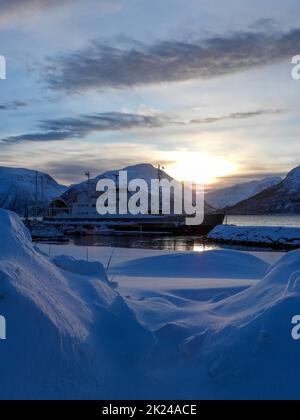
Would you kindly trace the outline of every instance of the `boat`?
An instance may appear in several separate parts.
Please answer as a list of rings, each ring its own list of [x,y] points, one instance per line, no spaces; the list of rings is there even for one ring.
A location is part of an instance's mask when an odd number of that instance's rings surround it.
[[[144,210],[144,214],[133,215],[129,214],[125,215],[120,211],[120,197],[121,189],[117,186],[116,193],[116,211],[114,214],[100,215],[97,208],[97,204],[99,197],[99,193],[96,188],[95,180],[91,181],[79,188],[71,188],[66,194],[53,200],[49,205],[44,221],[56,227],[62,231],[70,233],[76,233],[84,231],[83,235],[87,236],[92,235],[118,235],[125,234],[129,235],[138,234],[155,234],[161,236],[165,235],[184,236],[205,236],[214,228],[218,225],[224,224],[225,214],[219,214],[211,207],[204,203],[205,216],[202,224],[193,226],[187,225],[186,219],[193,216],[185,214],[178,215],[173,213],[165,215],[162,210],[163,197],[160,198],[159,209],[160,214],[152,214],[152,210],[150,200],[148,200],[148,210]],[[170,207],[175,209],[175,202],[172,202]],[[158,179],[161,181],[160,167]]]
[[[80,227],[70,227],[62,228],[62,231],[64,235],[69,236],[78,236],[78,237],[82,236],[86,236],[86,230],[82,227],[78,226]]]
[[[114,230],[125,233],[130,233],[134,232],[144,234],[155,233],[159,235],[189,236],[205,236],[218,225],[224,224],[225,214],[209,214],[205,216],[202,224],[194,226],[187,225],[185,221],[185,216],[158,216],[150,218],[148,217],[135,220],[130,219],[126,221],[123,219],[120,224],[115,220],[113,225],[109,226]]]
[[[84,232],[83,235],[115,235],[126,234],[130,235],[137,234],[156,234],[160,236],[205,236],[218,225],[224,224],[225,214],[210,213],[205,215],[203,223],[195,226],[190,226],[186,224],[186,216],[179,216],[175,215],[161,216],[142,215],[136,216],[109,216],[93,218],[66,217],[46,218],[44,222],[48,223],[62,231],[70,233],[79,231]]]

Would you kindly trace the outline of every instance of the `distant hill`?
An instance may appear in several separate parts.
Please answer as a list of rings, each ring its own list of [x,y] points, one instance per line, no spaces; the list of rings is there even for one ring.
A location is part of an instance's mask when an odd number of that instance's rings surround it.
[[[265,214],[300,214],[300,167],[297,167],[290,172],[284,180],[280,183],[263,191],[255,196],[227,209],[228,214],[262,215]]]
[[[0,207],[9,210],[13,211],[23,216],[27,207],[31,215],[35,213],[36,203],[38,203],[38,209],[39,213],[56,197],[60,196],[65,192],[67,188],[57,183],[51,176],[47,174],[26,169],[20,169],[5,167],[0,167]],[[36,179],[37,181],[37,188],[36,188]]]
[[[206,200],[208,204],[217,209],[222,209],[226,207],[231,207],[247,199],[252,197],[269,188],[280,183],[283,180],[279,177],[270,177],[260,180],[256,180],[245,183],[238,184],[231,187],[215,190],[206,194]]]
[[[128,177],[128,181],[135,179],[142,179],[146,181],[150,189],[151,184],[151,180],[160,178],[162,179],[166,179],[170,181],[175,180],[161,169],[160,173],[157,168],[150,164],[139,164],[137,165],[131,166],[121,169],[108,171],[94,178],[89,181],[85,181],[81,183],[73,185],[64,193],[62,198],[66,201],[72,201],[73,194],[80,191],[85,191],[89,189],[91,193],[95,193],[97,184],[100,179],[111,179],[117,182],[118,180],[119,171],[127,171]],[[212,207],[207,204],[206,203],[205,210],[208,213],[214,211]]]

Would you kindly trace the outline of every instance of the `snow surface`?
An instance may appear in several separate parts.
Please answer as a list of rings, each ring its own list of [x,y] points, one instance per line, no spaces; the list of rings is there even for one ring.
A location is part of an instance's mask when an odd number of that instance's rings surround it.
[[[14,214],[0,210],[0,228],[2,239],[0,246],[0,313],[6,318],[8,340],[0,342],[0,399],[83,398],[113,397],[124,395],[133,396],[126,380],[122,381],[122,371],[125,367],[128,371],[139,363],[153,343],[152,333],[140,324],[121,296],[107,285],[106,278],[100,279],[92,267],[93,276],[84,276],[60,270],[46,257],[32,246],[29,233]],[[114,387],[110,389],[113,381]]]
[[[182,277],[200,278],[198,277],[213,278],[258,279],[263,277],[269,265],[258,258],[251,255],[233,251],[222,250],[220,251],[211,251],[200,253],[182,253],[139,259],[117,266],[112,272],[117,274],[121,273],[126,275],[135,277],[144,276],[154,277],[158,275],[171,278]]]
[[[42,246],[44,253],[33,246],[27,231],[14,214],[0,210],[0,228],[3,239],[0,244],[0,313],[7,318],[8,339],[0,342],[0,399],[6,398],[157,399],[300,399],[300,344],[291,338],[291,319],[300,312],[300,251],[284,254],[259,254],[255,256],[247,253],[233,252],[226,255],[229,263],[221,252],[195,259],[186,279],[168,278],[165,266],[174,262],[173,253],[153,254],[149,258],[161,258],[159,268],[146,261],[136,261],[137,253],[119,258],[115,254],[108,276],[116,276],[121,287],[116,292],[107,282],[103,266],[85,261],[77,262],[68,257],[59,258],[46,256],[47,246]],[[262,268],[262,279],[238,279],[235,270],[242,274],[251,260]],[[180,267],[182,276],[191,260],[191,254],[183,254]],[[144,263],[145,270],[141,288],[138,271]],[[62,248],[67,255],[68,247],[52,248],[52,255]],[[108,249],[104,249],[105,259],[113,257]],[[126,279],[131,281],[131,288],[121,283]],[[218,264],[224,264],[224,272],[217,270]],[[232,283],[241,285],[239,290],[233,290]]]
[[[286,227],[261,227],[226,225],[220,225],[208,234],[208,239],[217,241],[232,242],[248,243],[250,244],[280,246],[291,246],[300,247],[300,228]]]

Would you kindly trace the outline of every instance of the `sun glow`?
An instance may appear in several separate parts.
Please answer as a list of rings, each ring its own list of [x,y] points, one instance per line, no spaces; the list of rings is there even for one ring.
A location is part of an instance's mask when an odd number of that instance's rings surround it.
[[[171,157],[174,157],[173,164],[167,165],[167,171],[171,176],[180,181],[190,181],[200,184],[210,184],[216,182],[218,178],[230,175],[237,171],[237,165],[227,160],[207,154],[184,152],[177,152]]]

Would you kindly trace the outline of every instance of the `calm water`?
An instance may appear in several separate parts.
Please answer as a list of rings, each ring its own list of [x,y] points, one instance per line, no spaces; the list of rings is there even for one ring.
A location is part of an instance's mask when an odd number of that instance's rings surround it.
[[[201,237],[176,237],[172,236],[168,237],[157,237],[153,235],[140,235],[136,236],[99,236],[73,237],[70,244],[80,246],[92,247],[97,246],[146,249],[181,251],[194,251],[201,252],[214,249],[231,249],[259,251],[260,248],[237,246],[233,246],[206,244]],[[289,216],[280,215],[276,216],[227,216],[226,224],[232,224],[240,226],[275,226],[300,227],[300,216]],[[269,250],[264,248],[265,251]],[[271,251],[276,251],[269,249]]]
[[[225,248],[243,250],[262,250],[259,248],[253,248],[238,246],[223,246],[210,244],[206,245],[201,237],[157,237],[153,235],[140,235],[136,236],[98,236],[76,237],[72,238],[71,244],[81,246],[100,246],[126,248],[150,249],[161,250],[186,251],[195,251],[202,252],[208,250]],[[228,216],[227,223],[242,226],[277,226],[300,227],[300,215],[298,216]],[[269,249],[263,249],[266,251]]]
[[[197,251],[201,252],[206,250],[219,249],[220,247],[213,245],[205,245],[203,241],[200,237],[176,237],[172,236],[168,237],[161,237],[142,235],[136,236],[92,236],[73,238],[71,243],[74,245],[83,246],[100,246],[124,248],[151,249],[159,250],[182,251]]]

